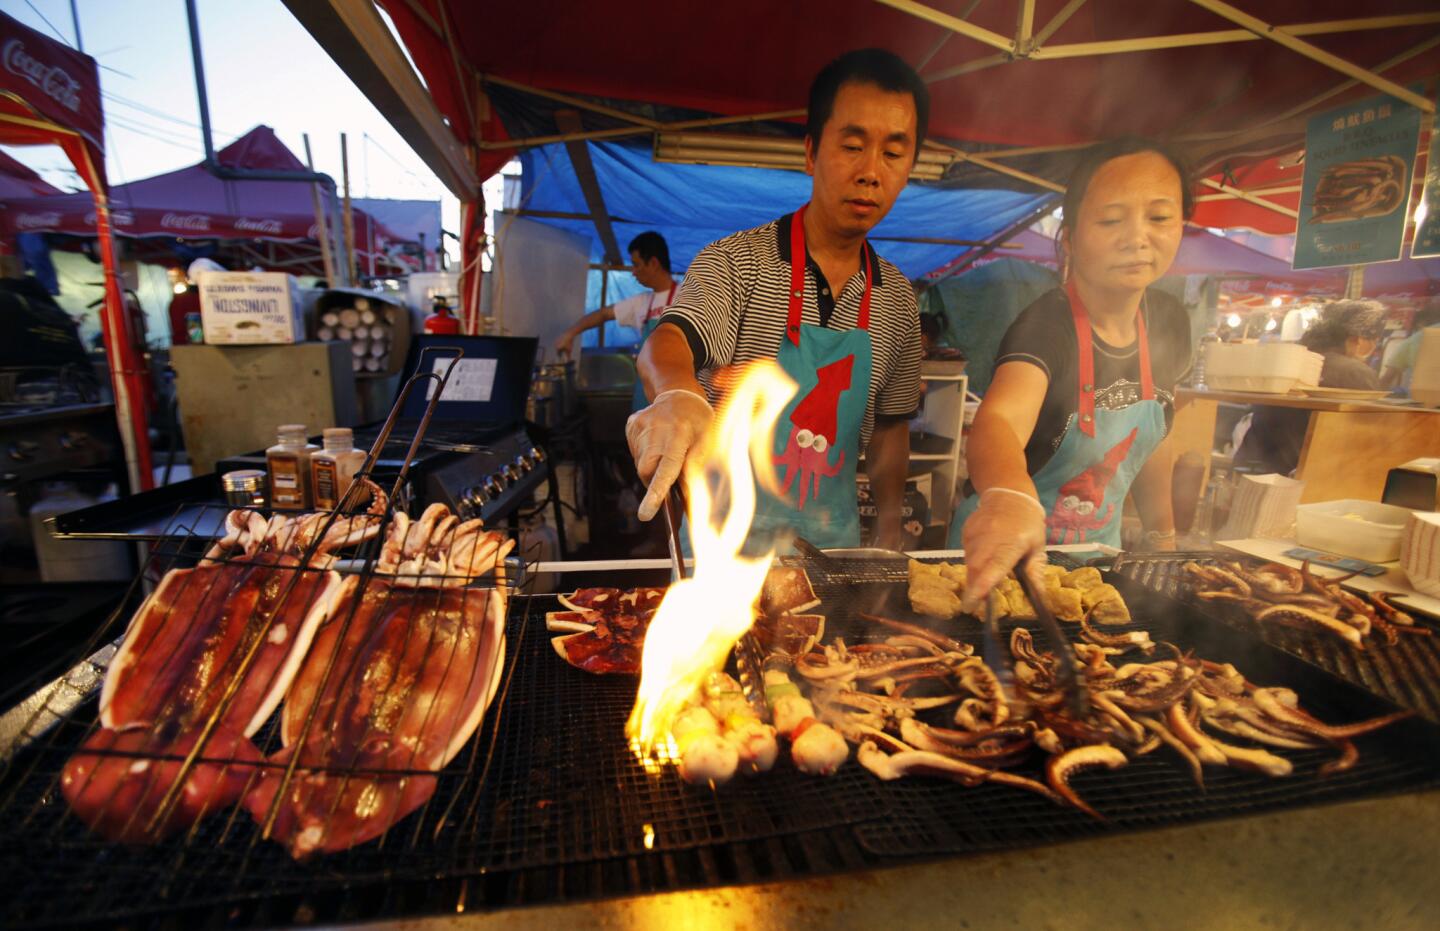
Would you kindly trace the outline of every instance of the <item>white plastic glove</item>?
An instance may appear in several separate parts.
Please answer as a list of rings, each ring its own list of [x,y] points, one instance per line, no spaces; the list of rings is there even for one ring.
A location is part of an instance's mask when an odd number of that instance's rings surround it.
[[[982,607],[989,592],[1023,561],[1022,571],[1034,571],[1046,561],[1044,549],[1047,539],[1045,520],[1047,513],[1038,500],[1026,493],[992,486],[981,493],[979,505],[962,527],[962,541],[968,573],[961,609],[972,614]]]
[[[671,389],[658,394],[649,406],[631,415],[626,423],[626,437],[641,480],[648,483],[648,490],[638,509],[637,515],[642,522],[652,519],[659,510],[672,485],[680,475],[688,453],[710,428],[714,414],[709,402],[702,396],[685,389]]]

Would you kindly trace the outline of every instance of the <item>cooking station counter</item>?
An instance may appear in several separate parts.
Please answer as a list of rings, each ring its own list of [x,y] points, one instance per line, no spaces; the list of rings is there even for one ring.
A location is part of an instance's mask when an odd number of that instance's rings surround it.
[[[559,606],[553,595],[512,596],[505,665],[492,713],[424,806],[381,842],[298,863],[259,836],[243,815],[208,818],[196,835],[154,847],[120,847],[90,834],[47,795],[59,766],[89,729],[85,709],[29,754],[10,783],[0,864],[13,871],[19,894],[2,909],[17,927],[104,916],[164,927],[342,925],[384,916],[394,928],[619,926],[747,927],[954,926],[1186,928],[1250,925],[1440,927],[1440,904],[1425,893],[1440,861],[1432,846],[1440,824],[1434,725],[1416,718],[1362,739],[1354,768],[1325,777],[1317,771],[1334,750],[1287,751],[1296,772],[1276,780],[1222,768],[1207,769],[1203,792],[1172,759],[1143,755],[1115,773],[1081,774],[1075,786],[1108,822],[1007,787],[912,779],[881,782],[853,760],[827,779],[803,775],[788,762],[710,792],[640,766],[621,734],[635,695],[634,679],[583,673],[555,657],[544,615]],[[1154,634],[1217,658],[1236,657],[1258,680],[1294,687],[1322,719],[1341,721],[1373,716],[1385,706],[1379,698],[1227,628],[1118,571],[1110,577]],[[903,560],[806,564],[837,625],[854,621],[855,600],[842,592],[906,578]],[[527,565],[527,579],[545,572],[617,574],[615,563]]]
[[[720,887],[530,908],[362,924],[355,927],[412,931],[547,931],[554,928],[745,928],[751,931],[796,931],[808,928],[1086,928],[1123,926],[1131,931],[1177,931],[1242,927],[1431,929],[1440,926],[1440,901],[1427,893],[1440,861],[1433,839],[1440,830],[1440,790],[1089,839],[1061,844],[813,878]]]

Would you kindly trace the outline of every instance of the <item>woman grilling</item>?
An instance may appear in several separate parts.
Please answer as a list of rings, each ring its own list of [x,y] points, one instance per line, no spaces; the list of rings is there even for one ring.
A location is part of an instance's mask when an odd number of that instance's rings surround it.
[[[1172,453],[1165,441],[1173,412],[1173,388],[1191,361],[1188,315],[1174,298],[1146,289],[1168,271],[1194,203],[1187,172],[1179,158],[1157,142],[1128,138],[1102,144],[1085,155],[1072,177],[1065,196],[1059,245],[1063,260],[1062,287],[1042,296],[1019,315],[1004,336],[991,383],[978,410],[968,441],[969,482],[950,529],[951,546],[964,545],[970,570],[965,608],[974,611],[988,591],[1022,560],[1042,556],[1047,543],[1119,544],[1122,505],[1132,490],[1151,544],[1174,549],[1174,525],[1171,498]]]

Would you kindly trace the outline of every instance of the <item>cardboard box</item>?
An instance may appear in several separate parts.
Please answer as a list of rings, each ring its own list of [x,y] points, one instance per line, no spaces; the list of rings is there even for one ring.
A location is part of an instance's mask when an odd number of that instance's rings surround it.
[[[305,341],[305,331],[298,283],[292,275],[276,272],[208,272],[201,274],[198,283],[205,343],[220,345],[255,344],[291,344]]]

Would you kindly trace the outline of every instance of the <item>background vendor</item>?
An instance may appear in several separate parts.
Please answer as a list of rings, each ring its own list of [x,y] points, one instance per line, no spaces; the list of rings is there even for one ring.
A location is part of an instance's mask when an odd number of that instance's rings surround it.
[[[634,277],[647,290],[585,314],[557,338],[554,344],[557,353],[574,356],[578,338],[586,331],[603,326],[605,322],[613,320],[622,326],[640,331],[642,341],[652,332],[661,314],[675,299],[678,284],[672,276],[668,243],[657,231],[646,231],[636,236],[627,247]]]
[[[1165,441],[1173,415],[1173,389],[1190,364],[1190,327],[1184,308],[1173,297],[1148,289],[1173,263],[1194,198],[1183,161],[1160,145],[1141,139],[1123,139],[1098,146],[1085,155],[1073,175],[1065,194],[1060,242],[1064,268],[1062,288],[1046,293],[1018,316],[1003,338],[993,378],[978,410],[967,446],[970,485],[951,526],[951,546],[964,546],[970,571],[965,606],[972,610],[998,581],[1021,561],[1042,553],[1046,544],[1089,543],[1119,546],[1122,503],[1131,491],[1154,546],[1174,549],[1174,525],[1170,490],[1173,457]]]
[[[654,516],[696,441],[711,429],[717,373],[728,365],[773,358],[800,388],[776,424],[774,454],[785,498],[762,494],[753,526],[758,535],[799,534],[818,546],[854,546],[860,542],[855,468],[863,450],[877,508],[877,544],[898,546],[901,502],[908,463],[908,421],[918,410],[920,341],[916,300],[910,283],[895,266],[879,257],[865,239],[906,185],[927,126],[929,101],[925,85],[907,64],[889,51],[869,49],[846,53],[824,68],[811,85],[805,142],[806,169],[813,179],[809,204],[792,214],[710,244],[692,262],[677,298],[643,348],[637,365],[651,404],[630,418],[626,433],[641,478],[650,484],[638,515],[645,521]]]
[[[1358,390],[1380,390],[1380,381],[1368,362],[1384,332],[1384,306],[1375,300],[1342,300],[1326,305],[1318,318],[1300,340],[1301,344],[1324,357],[1319,387]],[[1251,424],[1234,456],[1235,465],[1254,471],[1290,475],[1298,465],[1309,422],[1310,411],[1259,405],[1254,410]]]
[[[1440,326],[1440,298],[1433,298],[1416,313],[1413,323],[1413,332],[1406,336],[1397,349],[1384,363],[1380,376],[1380,386],[1387,388],[1398,387],[1407,390],[1417,360],[1420,347],[1426,329]]]

